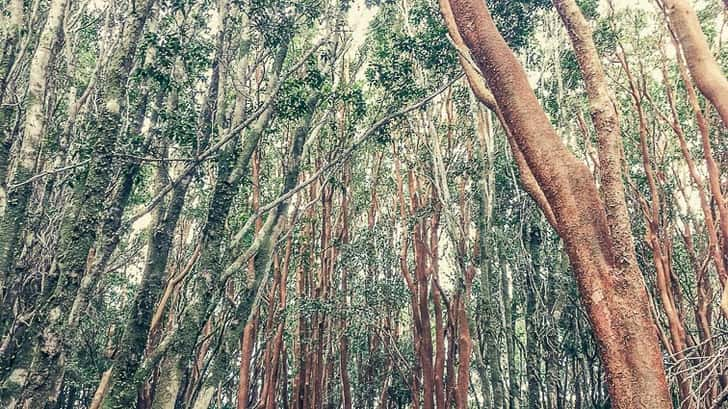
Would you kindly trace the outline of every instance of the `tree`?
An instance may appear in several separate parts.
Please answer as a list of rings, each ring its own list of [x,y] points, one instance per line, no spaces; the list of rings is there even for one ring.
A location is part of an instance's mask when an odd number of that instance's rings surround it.
[[[12,408],[366,408],[521,408],[571,409],[645,406],[714,409],[728,400],[723,321],[727,302],[726,234],[724,127],[710,98],[702,93],[672,4],[557,0],[545,1],[396,0],[356,2],[293,0],[73,1],[8,1],[0,7],[0,245],[0,406]],[[697,33],[713,46],[715,66],[726,69],[719,31],[727,18],[720,3],[693,4]]]
[[[498,32],[485,5],[464,1],[453,1],[451,5],[458,29],[484,76],[506,123],[555,216],[557,230],[564,241],[578,280],[584,303],[589,313],[609,378],[610,393],[614,407],[634,407],[637,402],[647,402],[654,407],[669,407],[670,401],[656,335],[652,328],[646,293],[631,249],[619,242],[619,234],[625,235],[625,230],[610,231],[604,206],[600,202],[598,193],[589,170],[569,152],[555,133],[529,86],[525,73]],[[631,340],[627,351],[622,345],[625,339]]]

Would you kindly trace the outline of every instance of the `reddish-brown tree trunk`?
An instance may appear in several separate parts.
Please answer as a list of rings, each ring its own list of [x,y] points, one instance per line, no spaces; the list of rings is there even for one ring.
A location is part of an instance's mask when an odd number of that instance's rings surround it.
[[[410,300],[412,315],[412,328],[413,344],[416,360],[416,364],[412,371],[410,385],[413,409],[419,409],[420,405],[420,399],[419,395],[421,390],[419,379],[421,368],[421,357],[420,350],[421,348],[420,335],[423,331],[418,306],[418,296],[417,283],[410,272],[408,262],[408,236],[409,232],[406,231],[401,234],[400,263],[400,271],[404,278],[410,294]],[[400,163],[395,150],[395,158],[394,165],[399,203],[400,221],[405,227],[407,224],[407,219],[409,215],[405,201],[403,176],[401,175]]]
[[[445,330],[443,320],[443,313],[442,302],[438,288],[439,262],[439,250],[438,246],[439,240],[439,210],[435,203],[436,209],[431,217],[430,238],[429,250],[430,256],[430,274],[432,278],[431,290],[435,317],[435,354],[434,373],[435,393],[437,408],[446,408],[446,398],[445,375],[445,362],[446,358],[445,345]],[[436,195],[433,189],[433,202],[437,203]],[[447,375],[453,375],[449,371]]]
[[[246,409],[248,404],[250,387],[250,365],[254,343],[256,320],[255,318],[246,324],[241,339],[241,362],[239,372],[239,379],[237,403],[237,409]]]
[[[241,338],[241,361],[239,371],[239,379],[237,405],[237,409],[246,409],[249,400],[250,380],[250,366],[255,339],[255,331],[257,323],[257,313],[254,312],[251,321],[246,323]],[[256,151],[253,156],[252,165],[252,188],[251,206],[254,213],[260,208],[260,154]],[[254,259],[250,258],[248,265],[248,282],[252,282],[256,274]],[[262,221],[260,217],[255,220],[255,232],[258,233],[262,227]]]
[[[429,308],[429,277],[427,265],[427,254],[425,226],[423,220],[418,220],[414,227],[413,234],[417,303],[415,313],[418,317],[421,330],[418,335],[419,351],[419,360],[422,372],[423,409],[434,409],[435,385],[433,358],[433,351],[431,323]],[[420,209],[419,184],[412,169],[408,173],[408,184],[412,214]]]
[[[728,128],[728,81],[715,58],[712,54],[709,45],[700,25],[697,15],[687,0],[664,0],[665,12],[668,17],[670,26],[676,36],[689,70],[697,86],[701,92],[712,104],[716,109],[722,120],[724,127]]]
[[[352,409],[352,396],[351,385],[348,372],[348,366],[349,350],[348,337],[345,332],[346,330],[346,319],[342,319],[340,323],[341,334],[339,343],[340,355],[339,367],[342,393],[342,401],[343,409]],[[342,216],[341,242],[345,247],[349,242],[349,233],[350,228],[349,223],[349,192],[345,190],[342,194],[341,210]],[[341,268],[341,289],[344,302],[344,308],[348,307],[348,268]],[[351,174],[350,169],[346,168],[344,176],[344,185],[348,186],[351,179]]]
[[[575,0],[552,0],[568,32],[583,77],[590,106],[591,115],[598,137],[601,185],[611,236],[616,254],[627,255],[625,266],[636,264],[632,249],[634,245],[632,240],[621,173],[622,151],[619,119],[600,59],[592,37],[591,29]],[[686,375],[684,351],[686,347],[686,335],[683,323],[673,297],[673,287],[670,283],[672,274],[671,266],[666,261],[663,249],[664,238],[658,236],[661,230],[657,225],[659,221],[659,199],[653,170],[648,155],[641,104],[636,100],[635,106],[640,116],[640,145],[651,194],[651,206],[646,206],[646,216],[648,220],[648,240],[654,255],[657,289],[668,321],[674,353],[681,369],[677,373],[679,382],[682,407],[687,409],[695,407],[696,403],[693,398],[689,379]]]
[[[708,186],[716,206],[718,214],[718,226],[722,240],[720,242],[720,253],[722,253],[723,265],[728,264],[728,202],[721,191],[721,173],[712,152],[708,122],[701,110],[694,87],[690,81],[685,68],[685,62],[680,53],[677,39],[672,37],[676,52],[676,59],[679,72],[687,93],[688,99],[695,116],[701,138],[704,159],[708,175]],[[720,304],[724,316],[728,317],[728,286],[726,286],[726,279],[721,279],[724,286]],[[667,86],[667,91],[674,119],[678,114],[674,103],[674,99],[671,95],[671,90]],[[680,126],[679,121],[675,120],[673,126]],[[663,68],[663,76],[667,81],[667,76]]]
[[[280,370],[280,358],[283,351],[283,341],[284,321],[282,320],[278,324],[272,343],[269,368],[266,374],[266,382],[265,393],[261,398],[264,403],[266,409],[274,409],[276,392]],[[286,286],[288,270],[290,266],[290,262],[292,251],[292,234],[287,237],[285,252],[279,275],[279,303],[281,309],[285,308],[287,296]]]
[[[612,407],[619,409],[646,407],[658,409],[671,408],[671,403],[660,348],[649,308],[649,301],[639,269],[634,264],[625,266],[610,234],[607,215],[589,169],[568,150],[555,132],[529,85],[525,72],[496,28],[485,3],[478,0],[451,0],[450,4],[458,30],[484,76],[507,126],[554,214],[558,232],[563,240],[576,276],[583,302],[589,315],[607,374]]]
[[[536,180],[523,155],[515,141],[496,103],[495,98],[485,83],[483,78],[469,59],[463,55],[469,52],[459,32],[448,0],[439,0],[440,10],[453,43],[458,50],[460,62],[472,91],[476,97],[483,105],[496,114],[507,136],[508,142],[521,177],[521,182],[524,188],[536,203],[541,207],[545,217],[552,226],[556,226],[556,220],[548,202]]]

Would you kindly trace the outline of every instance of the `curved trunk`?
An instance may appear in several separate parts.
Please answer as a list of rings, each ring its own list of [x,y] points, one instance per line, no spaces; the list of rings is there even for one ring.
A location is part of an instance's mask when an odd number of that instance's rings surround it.
[[[676,36],[689,70],[697,86],[701,92],[714,106],[720,116],[724,126],[728,128],[728,81],[710,50],[707,40],[701,28],[697,15],[687,0],[664,0],[665,12],[668,16],[670,25]]]
[[[563,240],[577,279],[582,299],[590,318],[608,376],[608,382],[613,408],[620,409],[639,407],[670,408],[671,404],[662,358],[641,273],[635,265],[624,266],[610,234],[607,215],[589,169],[568,150],[554,130],[530,87],[525,72],[498,31],[484,3],[473,0],[451,0],[450,4],[460,33],[484,76],[507,125],[555,215],[558,233]]]

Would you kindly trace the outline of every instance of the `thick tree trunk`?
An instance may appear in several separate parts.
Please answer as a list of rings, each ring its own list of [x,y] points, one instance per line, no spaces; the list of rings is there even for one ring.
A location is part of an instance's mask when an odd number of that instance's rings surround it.
[[[636,265],[623,185],[621,178],[621,145],[619,120],[611,94],[608,88],[603,68],[592,38],[592,31],[575,0],[554,0],[553,2],[568,32],[583,76],[590,105],[591,116],[598,135],[601,184],[609,226],[615,253],[619,255],[618,260],[625,260],[620,268],[627,268],[631,265]],[[649,237],[652,241],[658,288],[669,324],[676,356],[680,362],[681,369],[677,376],[680,381],[682,408],[694,408],[696,404],[691,396],[690,383],[683,373],[688,369],[684,367],[685,332],[672,298],[672,286],[668,284],[671,279],[671,267],[665,263],[661,248],[663,242],[658,238],[659,230],[653,223],[659,223],[659,199],[651,169],[651,163],[647,157],[646,141],[641,136],[641,143],[645,166],[652,193],[652,213],[647,217],[651,220],[648,225]]]
[[[119,130],[123,123],[123,108],[126,102],[126,81],[132,69],[132,63],[138,41],[143,31],[154,0],[147,0],[136,8],[118,48],[111,59],[108,79],[101,93],[104,103],[99,105],[99,111],[93,121],[94,131],[93,152],[85,180],[75,188],[72,205],[62,223],[58,256],[58,274],[50,279],[48,285],[55,288],[52,299],[39,311],[40,319],[35,323],[39,330],[33,335],[35,348],[27,382],[19,402],[19,406],[38,407],[55,401],[63,375],[65,343],[64,331],[68,316],[82,277],[86,271],[90,252],[96,241],[97,227],[103,214],[107,188],[115,170],[113,152]]]
[[[640,407],[669,408],[671,404],[660,350],[641,273],[637,267],[621,268],[622,262],[610,235],[607,216],[588,168],[571,154],[556,134],[529,85],[525,72],[498,31],[484,3],[473,0],[451,0],[450,4],[460,33],[484,76],[513,137],[544,194],[556,218],[557,230],[562,238],[574,269],[582,298],[590,317],[608,377],[608,382],[613,408],[620,409]]]
[[[596,47],[593,42],[591,29],[575,0],[553,0],[554,4],[561,17],[570,39],[584,80],[592,121],[597,132],[599,161],[600,188],[603,196],[612,244],[620,260],[624,260],[620,266],[627,268],[636,263],[622,176],[622,148],[619,118],[612,95],[608,87],[605,74]]]
[[[7,17],[2,20],[4,26],[3,29],[4,38],[2,52],[0,63],[0,104],[5,101],[5,97],[7,93],[7,87],[9,74],[18,54],[16,51],[17,44],[22,35],[24,21],[26,17],[24,11],[24,0],[10,0],[6,7],[8,13]],[[4,183],[5,174],[0,172],[0,183]],[[3,170],[7,170],[7,163],[2,163]],[[0,119],[4,119],[2,112],[0,110]]]

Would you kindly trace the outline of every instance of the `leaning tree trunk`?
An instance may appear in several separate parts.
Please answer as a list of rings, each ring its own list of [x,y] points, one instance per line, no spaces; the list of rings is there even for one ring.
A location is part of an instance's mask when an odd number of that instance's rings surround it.
[[[670,26],[676,36],[689,70],[698,88],[717,110],[725,127],[728,127],[728,80],[722,71],[718,63],[712,54],[705,36],[701,28],[697,15],[687,0],[664,0],[665,12],[668,17]]]
[[[670,408],[671,404],[660,348],[649,308],[649,301],[639,269],[631,260],[635,258],[633,249],[622,248],[618,235],[612,236],[606,212],[589,169],[568,150],[554,130],[530,87],[524,70],[498,31],[485,4],[476,0],[451,0],[450,4],[459,32],[473,56],[497,102],[498,107],[513,137],[555,216],[556,228],[563,241],[576,276],[582,299],[592,324],[606,370],[612,405],[617,409],[641,407]]]
[[[60,28],[63,23],[67,0],[55,0],[50,2],[47,20],[40,37],[37,49],[31,63],[27,94],[27,108],[21,145],[16,161],[17,165],[9,186],[5,211],[0,224],[0,299],[4,298],[9,281],[11,282],[21,235],[26,222],[26,212],[33,189],[33,184],[28,182],[35,170],[35,166],[42,142],[45,119],[44,103],[49,72],[49,65],[54,56],[54,50]],[[5,180],[4,175],[0,175],[0,179]]]
[[[228,272],[243,261],[254,255],[256,262],[256,275],[255,280],[246,291],[246,299],[242,303],[238,316],[247,317],[252,306],[251,297],[255,295],[260,284],[261,274],[267,267],[279,227],[288,209],[288,201],[284,200],[275,207],[268,216],[260,233],[256,235],[253,244],[232,263],[232,267],[224,268],[220,255],[212,251],[220,247],[208,247],[207,256],[201,256],[200,267],[207,277],[198,287],[195,304],[190,306],[188,315],[182,320],[172,347],[177,354],[173,356],[168,352],[167,357],[161,366],[162,371],[158,387],[158,396],[154,398],[153,409],[172,408],[183,381],[182,376],[185,360],[180,357],[193,351],[203,327],[209,318],[215,305],[211,301],[218,290],[223,269]],[[287,194],[297,183],[303,147],[312,125],[313,116],[318,100],[314,98],[307,103],[309,110],[302,124],[296,131],[290,154],[290,168],[285,176],[281,195]],[[223,239],[224,223],[232,200],[237,192],[238,182],[233,186],[228,186],[224,192],[220,192],[228,203],[222,210],[215,206],[215,213],[208,214],[208,226],[219,230],[218,234],[207,236],[208,240],[205,245],[209,246],[210,239],[215,239],[219,243]],[[221,222],[210,223],[212,216]],[[248,155],[243,166],[247,167]]]
[[[64,332],[67,319],[89,259],[89,253],[96,241],[97,227],[103,214],[108,181],[113,178],[114,169],[113,152],[119,130],[123,125],[123,113],[126,102],[126,82],[132,69],[135,52],[154,0],[147,0],[136,8],[120,45],[112,57],[105,87],[99,91],[103,101],[93,121],[93,152],[85,180],[76,187],[71,206],[62,223],[58,255],[58,275],[49,279],[49,286],[55,287],[53,297],[39,309],[32,338],[26,337],[25,342],[33,342],[35,347],[27,382],[19,400],[19,406],[40,407],[55,402],[63,376],[65,343]]]
[[[571,41],[584,81],[589,102],[592,121],[597,132],[599,164],[601,180],[600,186],[605,201],[607,218],[615,251],[619,254],[627,255],[623,268],[637,264],[631,250],[634,246],[630,231],[621,168],[621,138],[619,121],[614,99],[609,90],[604,71],[595,45],[593,41],[591,28],[575,0],[553,0],[554,5],[560,15]],[[666,289],[659,284],[675,348],[674,353],[681,357],[685,348],[683,329],[675,310],[673,303],[666,295]],[[684,374],[678,373],[682,408],[694,408],[696,404],[691,396],[690,385]],[[655,253],[655,264],[658,284],[665,281],[666,275],[661,265],[664,261],[659,252],[659,243],[653,246]],[[657,194],[653,193],[654,220],[657,216]],[[645,159],[645,166],[649,167],[649,161]],[[684,371],[684,364],[680,363],[680,368]],[[651,175],[648,169],[648,181]],[[646,154],[646,146],[642,152]]]
[[[273,111],[270,105],[261,113],[254,125],[247,133],[239,152],[232,154],[225,154],[225,160],[221,160],[218,165],[218,176],[211,199],[207,217],[202,232],[201,253],[198,270],[214,272],[214,277],[207,277],[211,284],[215,281],[223,268],[220,251],[225,231],[225,226],[229,211],[238,192],[242,178],[247,172],[251,158],[261,136],[271,119]],[[206,312],[212,296],[212,289],[201,288],[198,297],[189,308],[187,315],[195,318],[183,320],[178,330],[173,334],[175,338],[170,344],[170,351],[188,353],[196,343],[197,335],[206,321]],[[173,407],[175,399],[182,382],[182,355],[177,353],[168,353],[160,365],[161,370],[153,406],[158,409]],[[277,54],[273,67],[271,83],[275,87],[279,80],[282,65],[289,49],[284,44]],[[208,283],[200,283],[200,287],[206,287]],[[275,96],[269,95],[269,99]]]
[[[137,401],[137,391],[145,379],[136,375],[143,357],[153,313],[163,290],[169,254],[172,248],[173,236],[185,202],[185,198],[191,179],[190,175],[183,179],[174,190],[168,208],[159,214],[157,223],[153,227],[147,253],[147,258],[140,286],[131,308],[131,314],[127,320],[123,335],[117,348],[107,395],[103,403],[103,409],[121,409],[133,407]]]

